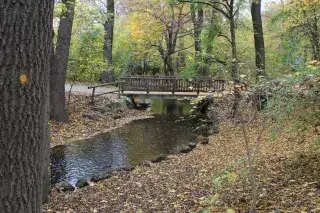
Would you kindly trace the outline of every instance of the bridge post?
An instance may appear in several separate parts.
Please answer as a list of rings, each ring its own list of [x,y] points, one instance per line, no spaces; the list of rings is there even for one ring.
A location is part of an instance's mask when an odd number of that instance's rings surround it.
[[[196,81],[197,94],[199,95],[200,91],[200,87],[199,80]]]
[[[146,79],[146,91],[148,95],[149,93],[149,79]],[[151,79],[150,78],[150,80],[151,80]]]
[[[120,98],[120,91],[121,87],[120,84],[121,84],[119,79],[118,84],[118,98]]]
[[[177,79],[175,78],[173,79],[172,80],[172,94],[176,93],[175,92],[175,88],[176,82]]]
[[[91,104],[94,104],[94,99],[95,91],[96,87],[91,88],[93,89],[92,94],[91,100]]]

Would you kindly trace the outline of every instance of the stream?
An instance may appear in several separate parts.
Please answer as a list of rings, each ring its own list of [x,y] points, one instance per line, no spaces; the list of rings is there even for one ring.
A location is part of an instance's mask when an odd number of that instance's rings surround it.
[[[76,141],[66,145],[56,146],[51,149],[51,185],[64,181],[71,183],[73,186],[80,179],[90,179],[92,176],[103,173],[110,172],[126,167],[135,166],[144,161],[153,159],[161,155],[165,155],[178,153],[180,149],[196,139],[193,133],[196,126],[195,122],[190,120],[189,116],[192,107],[188,100],[181,101],[170,99],[147,99],[142,102],[150,103],[150,107],[146,110],[151,110],[154,115],[154,118],[133,121],[109,132],[98,135],[89,139]]]

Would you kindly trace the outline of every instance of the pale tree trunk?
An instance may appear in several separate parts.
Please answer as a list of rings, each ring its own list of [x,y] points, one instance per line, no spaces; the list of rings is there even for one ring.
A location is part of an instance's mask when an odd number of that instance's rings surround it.
[[[184,68],[186,65],[186,53],[183,51],[181,51],[177,53],[178,57],[176,61],[176,69],[178,73],[182,68]],[[183,49],[185,48],[184,41],[183,39],[180,39],[178,44],[179,48],[179,49]]]
[[[103,50],[103,54],[105,61],[107,61],[109,65],[112,65],[113,60],[112,56],[113,50],[113,43],[114,27],[115,15],[115,11],[114,0],[107,0],[107,19],[105,22],[104,26],[105,34]]]
[[[75,0],[62,0],[62,2],[66,7],[65,12],[61,14],[59,27],[55,54],[51,74],[50,97],[50,111],[51,119],[54,120],[63,122],[68,119],[66,108],[65,88],[66,74],[67,70],[71,37],[74,14]]]
[[[201,39],[202,27],[204,19],[204,12],[202,8],[195,9],[195,3],[192,3],[191,6],[191,15],[194,28],[194,38],[195,56],[195,60],[198,61],[201,59],[202,51],[202,43]]]
[[[217,11],[213,8],[211,11],[211,13],[210,22],[209,22],[211,26],[215,25],[218,21],[218,16]],[[207,43],[206,49],[206,53],[211,55],[213,52],[213,39],[212,42],[211,41],[208,45]]]
[[[251,8],[252,24],[253,24],[254,38],[255,49],[256,67],[257,71],[256,75],[257,77],[266,75],[265,68],[265,50],[263,32],[262,22],[261,15],[261,0],[253,0]]]
[[[44,170],[44,153],[48,153],[47,146],[49,138],[48,125],[48,92],[52,39],[53,7],[53,1],[49,0],[26,0],[18,2],[14,0],[8,0],[4,1],[0,1],[0,27],[5,30],[0,31],[0,79],[0,162],[0,213],[7,213],[19,212],[28,213],[41,213]]]

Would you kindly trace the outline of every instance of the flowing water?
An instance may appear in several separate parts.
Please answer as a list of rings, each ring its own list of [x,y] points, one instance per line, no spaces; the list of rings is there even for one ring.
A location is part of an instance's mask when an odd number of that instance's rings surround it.
[[[154,113],[155,118],[133,121],[117,129],[96,136],[89,139],[74,142],[66,145],[53,147],[51,150],[52,184],[54,184],[62,181],[66,181],[74,185],[78,179],[89,179],[93,176],[102,173],[109,172],[129,166],[134,166],[145,160],[150,160],[155,158],[162,154],[173,154],[178,152],[184,146],[195,139],[193,132],[196,124],[189,119],[191,107],[189,101],[182,101],[166,99],[152,99],[144,101],[151,104],[150,110]]]

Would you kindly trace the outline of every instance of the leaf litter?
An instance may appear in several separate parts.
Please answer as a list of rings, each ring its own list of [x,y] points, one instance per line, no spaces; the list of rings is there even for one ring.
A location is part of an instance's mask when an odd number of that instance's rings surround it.
[[[220,126],[220,135],[210,136],[210,143],[206,145],[200,145],[190,153],[169,156],[168,160],[153,164],[149,167],[141,166],[130,172],[118,172],[112,177],[97,183],[91,183],[88,187],[68,193],[57,193],[53,188],[50,198],[50,202],[44,205],[45,212],[77,212],[165,212],[245,212],[249,209],[250,199],[250,190],[246,175],[246,164],[235,164],[239,159],[243,159],[245,155],[244,143],[240,127],[234,123],[225,120]],[[314,142],[317,136],[310,130],[306,136],[304,141],[298,140],[294,133],[282,133],[276,138],[271,137],[270,130],[264,133],[259,156],[256,165],[256,178],[258,182],[258,199],[257,212],[320,212],[320,151]],[[98,121],[85,121],[80,115],[88,109],[79,109],[75,103],[74,107],[75,113],[71,113],[70,117],[71,125],[53,123],[53,129],[57,133],[52,136],[56,144],[63,140],[86,136],[96,133],[96,129],[113,127],[110,123],[94,124]],[[219,190],[215,188],[213,177],[227,168],[230,168]],[[254,139],[257,135],[260,129],[253,123],[248,130],[248,137]],[[139,117],[134,110],[131,115]],[[84,130],[84,135],[76,135]]]

